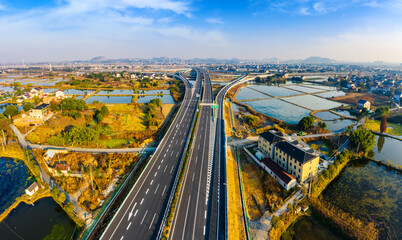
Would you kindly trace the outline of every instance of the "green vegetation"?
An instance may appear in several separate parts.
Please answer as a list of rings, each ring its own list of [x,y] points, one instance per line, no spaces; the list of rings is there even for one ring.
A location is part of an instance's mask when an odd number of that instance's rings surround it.
[[[327,128],[327,123],[325,122],[318,122],[318,125],[319,127],[324,129]]]
[[[384,131],[385,133],[397,136],[402,136],[402,125],[395,123],[388,122],[391,120],[389,119],[387,119],[387,127],[386,131]],[[380,132],[380,128],[381,122],[378,120],[369,120],[366,124],[367,128],[372,131],[379,132]]]
[[[53,136],[46,141],[51,145],[63,146],[67,145],[72,146],[83,146],[88,145],[92,143],[96,143],[99,141],[99,137],[102,130],[101,128],[93,128],[85,126],[79,126],[75,127],[72,127],[62,133],[55,136]]]
[[[360,127],[355,130],[356,131],[350,131],[349,136],[352,147],[356,148],[358,152],[363,152],[363,154],[367,154],[369,151],[373,149],[375,142],[375,136],[368,130],[361,127]]]
[[[254,79],[256,83],[262,83],[273,84],[286,83],[286,79],[284,77],[283,79],[283,74],[276,74],[272,76],[268,76],[265,78],[257,77]]]
[[[74,120],[78,120],[77,119],[82,117],[82,114],[79,112],[75,110],[70,110],[72,111],[63,111],[62,115],[65,116],[72,117]]]
[[[24,111],[28,111],[35,107],[33,103],[29,102],[28,102],[23,105],[23,109]]]
[[[379,106],[375,111],[376,115],[381,116],[381,117],[388,116],[390,112],[390,110],[388,106]]]
[[[100,110],[98,109],[95,110],[95,118],[98,124],[99,123],[103,120],[103,119],[109,112],[108,108],[107,108],[104,104]]]
[[[5,115],[9,117],[10,118],[11,118],[19,113],[17,106],[13,105],[8,105],[5,109],[3,113]]]
[[[303,117],[299,122],[298,125],[299,129],[304,131],[305,130],[313,126],[314,124],[314,117],[310,116],[305,116],[307,117]]]
[[[254,128],[258,127],[260,123],[260,118],[257,116],[253,116],[255,115],[247,114],[249,115],[244,115],[244,118],[248,125],[249,125]]]
[[[179,80],[173,80],[171,81],[170,82],[170,91],[173,98],[176,102],[179,101],[183,98],[185,90],[185,86],[184,83]]]

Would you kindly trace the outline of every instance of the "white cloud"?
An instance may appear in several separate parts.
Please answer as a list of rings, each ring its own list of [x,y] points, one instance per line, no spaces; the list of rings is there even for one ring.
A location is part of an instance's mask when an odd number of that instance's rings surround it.
[[[302,7],[300,10],[300,14],[303,15],[309,15],[312,13],[309,12],[309,8],[307,7]]]
[[[0,11],[5,11],[6,9],[6,7],[2,4],[0,2]]]
[[[215,24],[224,24],[224,22],[219,18],[207,18],[206,17],[205,22]]]
[[[168,10],[174,12],[178,14],[189,14],[189,7],[187,2],[171,0],[66,0],[66,2],[61,4],[59,8],[55,9],[60,13],[73,14],[78,13],[89,12],[107,8],[110,9],[124,9],[132,7],[133,8],[145,9],[164,10]]]

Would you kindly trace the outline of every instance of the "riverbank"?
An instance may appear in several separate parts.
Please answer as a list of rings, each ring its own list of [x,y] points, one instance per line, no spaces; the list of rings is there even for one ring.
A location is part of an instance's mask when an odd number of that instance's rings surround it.
[[[15,202],[2,213],[0,215],[0,222],[4,220],[13,209],[17,208],[18,205],[22,202],[33,205],[37,200],[48,197],[52,197],[50,190],[47,186],[46,188],[42,189],[40,189],[32,196],[25,194],[15,200]]]

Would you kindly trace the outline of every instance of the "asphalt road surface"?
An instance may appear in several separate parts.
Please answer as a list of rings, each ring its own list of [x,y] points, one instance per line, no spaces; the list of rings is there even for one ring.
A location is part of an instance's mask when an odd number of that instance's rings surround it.
[[[178,113],[165,136],[162,140],[145,169],[102,235],[101,239],[116,239],[120,240],[125,239],[155,239],[160,229],[167,206],[169,197],[173,188],[174,182],[182,157],[186,153],[185,144],[190,133],[198,104],[199,98],[196,93],[200,91],[201,76],[197,75],[195,86],[192,92],[189,82],[183,77],[181,77],[186,85],[186,93],[180,109]]]
[[[211,173],[213,161],[214,135],[214,129],[211,106],[205,106],[200,106],[200,112],[188,161],[186,170],[184,175],[183,182],[171,228],[170,235],[170,239],[181,239],[185,240],[194,239],[212,239],[208,236],[209,228],[217,227],[207,223],[208,207],[211,202],[209,197]],[[207,73],[203,70],[204,81],[202,103],[213,103],[212,85],[209,77]]]

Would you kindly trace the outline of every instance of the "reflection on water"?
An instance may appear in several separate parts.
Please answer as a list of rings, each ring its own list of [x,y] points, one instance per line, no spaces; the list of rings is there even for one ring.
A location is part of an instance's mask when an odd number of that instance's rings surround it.
[[[368,160],[362,161],[355,161],[348,164],[338,178],[330,184],[328,188],[323,193],[323,197],[331,203],[358,218],[364,221],[372,221],[378,224],[381,239],[402,239],[402,175],[396,171],[388,169],[384,166]]]
[[[5,158],[1,157],[0,160],[0,213],[2,213],[7,207],[11,206],[14,200],[24,194],[25,189],[32,183],[32,181],[28,172],[26,165],[21,161],[16,160],[11,158]]]
[[[247,87],[242,87],[238,92],[236,96],[236,100],[240,101],[241,100],[261,99],[264,98],[270,98],[270,96],[263,94],[252,89]]]
[[[302,93],[288,89],[281,87],[276,86],[258,85],[253,85],[249,88],[257,90],[272,96],[276,97],[289,96],[298,95],[302,94]],[[251,95],[249,99],[253,99]]]
[[[356,121],[348,119],[337,119],[339,120],[329,121],[324,121],[327,125],[327,129],[331,131],[338,131],[346,128],[351,125],[356,123]]]
[[[256,111],[257,111],[290,124],[297,124],[303,117],[308,116],[310,111],[308,110],[294,105],[277,99],[270,99],[266,100],[243,102],[248,105]]]
[[[343,104],[336,102],[332,101],[321,98],[311,95],[305,95],[301,96],[296,96],[284,98],[284,100],[294,103],[313,110],[322,110],[335,108],[340,106]]]
[[[39,200],[34,203],[34,206],[22,203],[7,216],[0,225],[0,238],[8,240],[18,240],[22,239],[37,240],[48,239],[46,240],[55,239],[74,239],[72,236],[76,225],[54,200],[51,198],[45,198]]]
[[[314,114],[317,117],[323,120],[333,120],[341,118],[339,116],[328,111],[323,111],[325,112],[318,112]]]
[[[397,140],[389,137],[386,137],[375,135],[376,140],[376,144],[375,144],[373,149],[370,153],[370,157],[384,162],[387,163],[388,161],[394,164],[401,165],[402,165],[402,141]]]

